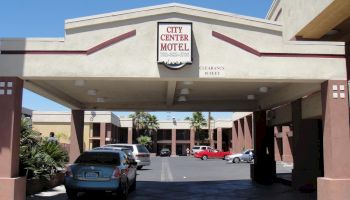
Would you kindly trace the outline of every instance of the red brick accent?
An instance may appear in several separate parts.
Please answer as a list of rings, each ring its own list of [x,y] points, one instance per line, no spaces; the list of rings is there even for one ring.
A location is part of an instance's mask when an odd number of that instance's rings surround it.
[[[290,126],[282,126],[282,140],[283,146],[282,144],[283,149],[283,153],[282,158],[283,161],[289,163],[293,163],[293,161],[292,148],[291,148],[293,144],[291,144],[292,142],[292,137],[288,137],[288,133],[291,132]]]
[[[249,116],[245,116],[244,119],[244,138],[245,148],[248,149],[252,149],[252,121],[252,117],[250,114]]]
[[[172,129],[172,134],[171,149],[171,155],[174,156],[176,155],[176,129]]]
[[[340,81],[331,80],[333,81],[327,81],[322,84],[321,91],[322,100],[323,116],[323,128],[324,132],[323,136],[324,140],[324,171],[325,177],[337,179],[338,178],[342,179],[346,178],[350,178],[350,161],[349,157],[343,157],[346,155],[350,155],[350,145],[349,122],[349,116],[348,93],[347,81],[338,80]],[[333,98],[333,93],[337,94],[338,98]],[[344,98],[339,97],[343,92]],[[337,89],[333,90],[333,86],[337,86]],[[339,89],[344,85],[344,90]]]
[[[84,147],[83,143],[84,139],[83,137],[84,129],[84,110],[72,110],[71,123],[70,149],[69,154],[69,162],[72,163],[73,163],[76,159],[83,151],[83,147]]]
[[[321,58],[339,58],[344,59],[346,55],[330,54],[316,54],[296,53],[278,53],[264,52],[260,52],[257,50],[232,38],[220,33],[216,32],[217,31],[212,31],[212,36],[235,46],[254,55],[261,57],[302,57]]]
[[[244,130],[244,122],[243,118],[241,119],[239,119],[238,122],[238,150],[237,148],[238,152],[241,152],[245,147],[244,148],[245,143]]]
[[[132,127],[129,127],[128,130],[128,144],[132,144],[133,142],[133,131]]]
[[[221,151],[222,149],[222,128],[217,128],[217,149]]]
[[[238,133],[238,121],[234,121],[233,123],[232,134],[232,148],[234,153],[238,153],[240,152],[239,148]]]
[[[100,146],[104,146],[106,143],[106,123],[100,123]]]
[[[194,145],[195,147],[195,131],[192,127],[191,129],[190,132],[190,148],[191,150]]]
[[[14,77],[0,77],[0,89],[2,92],[0,95],[0,161],[0,177],[5,177],[9,178],[18,176],[19,168],[19,151],[20,129],[22,102],[23,81],[21,79]]]

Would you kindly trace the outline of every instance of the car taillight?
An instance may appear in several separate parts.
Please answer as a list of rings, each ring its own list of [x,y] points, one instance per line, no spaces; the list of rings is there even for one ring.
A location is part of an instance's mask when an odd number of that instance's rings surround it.
[[[112,177],[113,179],[120,178],[121,174],[121,172],[119,168],[115,168],[115,171],[114,169]]]
[[[73,177],[73,174],[70,166],[68,166],[65,173],[65,176],[69,177]]]

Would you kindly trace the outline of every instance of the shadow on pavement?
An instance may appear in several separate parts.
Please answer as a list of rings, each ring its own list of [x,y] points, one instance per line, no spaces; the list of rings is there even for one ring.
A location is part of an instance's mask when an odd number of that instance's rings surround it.
[[[209,181],[187,182],[170,182],[138,181],[136,191],[129,194],[129,199],[134,200],[144,200],[165,199],[169,200],[176,199],[191,199],[195,200],[198,199],[223,200],[227,199],[248,200],[258,199],[265,200],[293,200],[297,199],[304,200],[316,200],[316,193],[306,194],[295,191],[290,187],[280,184],[274,184],[269,186],[256,184],[248,180],[231,180],[229,181]],[[103,193],[81,193],[79,200],[94,200],[98,199],[103,200],[116,199],[118,198],[114,195]],[[67,198],[65,193],[62,190],[61,193],[50,197],[41,197],[27,198],[27,200],[66,200]]]

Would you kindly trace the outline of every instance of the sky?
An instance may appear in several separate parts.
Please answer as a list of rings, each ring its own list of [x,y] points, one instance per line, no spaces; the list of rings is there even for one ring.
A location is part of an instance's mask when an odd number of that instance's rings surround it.
[[[266,15],[273,0],[29,0],[1,0],[0,13],[0,38],[48,37],[64,37],[64,21],[68,19],[112,12],[123,10],[163,4],[168,3],[180,3],[228,12],[243,15],[260,18],[265,18]],[[63,106],[31,92],[25,89],[23,95],[23,106],[32,110],[49,111],[69,111],[69,109]],[[161,119],[170,119],[175,118],[179,121],[192,113],[182,112],[151,112]],[[218,113],[216,112],[211,115],[216,119],[228,119],[232,118],[232,113]],[[131,112],[114,112],[119,116],[128,116]]]

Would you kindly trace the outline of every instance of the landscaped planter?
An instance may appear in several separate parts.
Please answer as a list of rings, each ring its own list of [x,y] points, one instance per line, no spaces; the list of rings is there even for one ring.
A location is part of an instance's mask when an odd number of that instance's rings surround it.
[[[50,180],[43,179],[27,179],[26,192],[27,195],[30,195],[38,193],[42,191],[50,189],[59,185],[63,184],[64,178],[64,173],[59,173],[53,176],[52,176]]]

